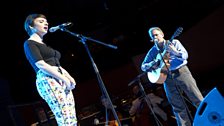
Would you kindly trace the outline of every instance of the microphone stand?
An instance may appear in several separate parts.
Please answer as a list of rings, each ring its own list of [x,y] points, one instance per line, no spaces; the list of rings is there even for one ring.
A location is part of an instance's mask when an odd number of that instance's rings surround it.
[[[128,86],[132,86],[135,82],[140,81],[139,79],[146,74],[148,73],[146,72],[144,72],[142,73],[138,75],[137,74],[137,78],[136,76],[131,82],[129,82]]]
[[[143,88],[140,78],[147,73],[145,72],[143,72],[143,73],[139,75],[132,81],[127,85],[130,86],[135,82],[138,81],[138,84],[140,88],[140,91],[143,96],[142,96],[147,104],[148,107],[152,113],[157,125],[158,126],[163,126],[157,117],[152,107],[152,106],[151,102],[149,98],[144,90],[144,86]]]
[[[85,48],[92,63],[92,65],[96,74],[99,84],[101,90],[103,95],[106,96],[107,100],[108,100],[111,107],[111,109],[113,113],[114,117],[117,121],[119,126],[121,126],[121,124],[117,114],[112,103],[112,102],[106,89],[102,79],[99,73],[99,71],[92,57],[87,44],[86,45],[86,40],[90,40],[91,41],[96,42],[105,46],[115,49],[117,49],[117,47],[109,44],[104,43],[94,39],[92,39],[88,37],[86,37],[80,34],[77,34],[66,29],[66,28],[62,28],[59,30],[67,32],[74,36],[79,38],[80,39],[79,41],[83,43]]]

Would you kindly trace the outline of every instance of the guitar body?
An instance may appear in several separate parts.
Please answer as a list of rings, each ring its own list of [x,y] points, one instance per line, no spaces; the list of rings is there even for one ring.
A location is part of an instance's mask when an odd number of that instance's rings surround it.
[[[153,73],[155,72],[148,72],[147,74],[148,78],[151,78],[149,79],[151,83],[162,84],[164,83],[167,77],[167,74],[163,73],[161,73],[157,71],[158,72]],[[157,75],[155,77],[155,74],[159,74]]]
[[[165,64],[166,63],[166,64],[168,67],[168,69],[170,65],[168,64],[168,60],[166,60],[164,61],[166,62],[164,63],[161,57],[162,56],[164,56],[166,52],[165,50],[161,55],[159,54],[157,55],[156,60],[157,61],[161,62],[158,64],[160,64],[158,68],[154,70],[152,70],[148,72],[147,73],[148,78],[151,83],[163,84],[165,81],[167,77],[168,70],[165,65]]]

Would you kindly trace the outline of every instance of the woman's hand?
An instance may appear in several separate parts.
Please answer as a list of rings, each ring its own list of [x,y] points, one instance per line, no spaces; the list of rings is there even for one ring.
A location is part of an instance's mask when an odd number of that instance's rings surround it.
[[[66,85],[68,90],[73,90],[74,89],[76,85],[72,83],[68,84],[70,85]]]
[[[75,80],[71,77],[69,78],[70,82],[69,85],[66,85],[69,90],[71,90],[75,88],[76,84]]]
[[[75,88],[76,84],[76,81],[74,79],[64,68],[60,67],[60,69],[61,69],[63,74],[65,77],[65,79],[66,77],[68,81],[69,79],[69,83],[66,82],[65,84],[66,84],[67,89],[71,90]]]
[[[74,78],[71,82],[71,79],[65,76],[63,80],[62,79],[64,85],[65,84],[66,85],[66,89],[71,90],[75,88],[76,83],[74,83]]]

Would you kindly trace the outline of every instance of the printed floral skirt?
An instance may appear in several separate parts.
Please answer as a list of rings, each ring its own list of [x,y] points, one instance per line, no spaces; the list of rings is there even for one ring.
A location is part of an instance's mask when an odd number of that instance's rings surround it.
[[[40,71],[37,72],[36,80],[36,84],[39,95],[46,101],[54,115],[57,122],[58,126],[77,126],[77,121],[75,107],[75,103],[73,95],[71,90],[67,90],[65,84],[64,84],[60,81]]]

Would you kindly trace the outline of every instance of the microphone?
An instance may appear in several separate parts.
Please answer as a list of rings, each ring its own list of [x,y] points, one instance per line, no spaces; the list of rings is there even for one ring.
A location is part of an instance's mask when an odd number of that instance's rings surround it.
[[[153,43],[158,41],[158,39],[152,39],[154,40],[150,40],[150,42],[154,42]]]
[[[71,22],[66,22],[68,23],[64,23],[60,25],[52,27],[49,29],[49,32],[54,32],[58,30],[59,29],[61,29],[65,27],[72,26],[74,24]]]

